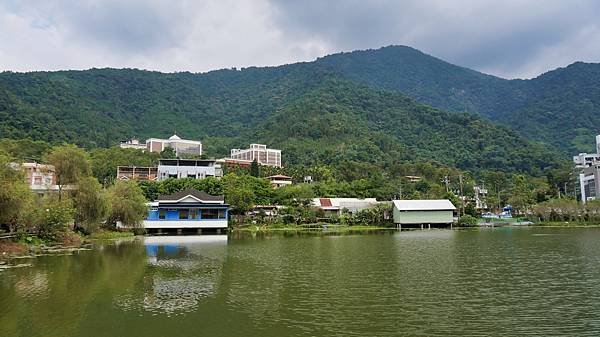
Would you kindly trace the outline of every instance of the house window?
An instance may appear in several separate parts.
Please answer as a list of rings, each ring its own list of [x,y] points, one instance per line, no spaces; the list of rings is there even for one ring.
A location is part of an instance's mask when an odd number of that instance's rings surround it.
[[[220,209],[219,211],[218,209],[218,218],[221,219],[226,219],[226,213],[224,209]]]
[[[218,210],[214,209],[206,209],[202,210],[202,218],[205,219],[217,219],[218,217]]]
[[[187,209],[182,209],[180,210],[179,211],[179,219],[188,219],[189,215],[189,210]]]
[[[159,219],[163,220],[166,219],[166,210],[164,209],[160,209],[159,212]]]
[[[197,219],[198,215],[198,210],[196,209],[191,209],[190,212],[190,219]]]

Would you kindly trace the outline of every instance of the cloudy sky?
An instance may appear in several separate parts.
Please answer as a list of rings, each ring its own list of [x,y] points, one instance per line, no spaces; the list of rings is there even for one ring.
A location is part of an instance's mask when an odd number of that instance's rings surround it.
[[[201,72],[221,68],[274,65],[310,60],[326,54],[398,44],[408,45],[453,63],[507,78],[528,78],[575,61],[600,62],[600,1],[590,0],[396,0],[341,0],[337,1],[317,0],[120,0],[0,0],[0,70],[26,71],[34,70],[83,69],[94,67],[130,67],[170,72],[177,71]]]

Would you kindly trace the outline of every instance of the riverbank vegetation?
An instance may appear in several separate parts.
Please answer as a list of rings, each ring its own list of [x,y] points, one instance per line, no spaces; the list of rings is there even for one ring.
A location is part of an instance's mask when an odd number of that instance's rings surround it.
[[[46,148],[42,158],[43,162],[53,165],[55,169],[56,182],[58,189],[55,193],[48,191],[38,194],[29,189],[23,173],[19,168],[18,160],[5,152],[0,152],[0,227],[18,242],[25,244],[40,242],[46,244],[59,244],[67,246],[77,246],[81,244],[84,235],[92,234],[100,228],[113,228],[117,222],[132,226],[138,225],[147,213],[143,192],[136,183],[120,181],[108,186],[102,186],[92,174],[92,168],[88,152],[71,145]]]
[[[282,228],[322,223],[332,226],[363,226],[384,227],[391,226],[391,205],[381,205],[371,210],[326,217],[321,210],[311,207],[312,198],[354,197],[359,198],[373,197],[383,201],[397,199],[450,199],[458,208],[462,219],[459,224],[465,226],[473,226],[478,213],[474,205],[474,185],[483,185],[489,192],[483,201],[496,211],[506,204],[512,204],[517,215],[537,216],[540,221],[600,221],[600,216],[591,203],[583,208],[573,200],[573,176],[569,165],[557,166],[547,169],[544,175],[532,176],[517,172],[485,171],[474,174],[434,162],[410,161],[395,164],[386,169],[358,160],[346,160],[337,165],[290,165],[283,168],[261,167],[224,167],[224,178],[188,179],[173,179],[137,182],[116,180],[116,168],[120,165],[156,166],[159,155],[131,149],[110,148],[85,150],[69,144],[55,145],[38,141],[0,139],[0,225],[5,232],[16,233],[18,238],[33,236],[46,242],[77,244],[82,238],[98,232],[115,229],[117,222],[134,228],[146,215],[145,201],[155,200],[158,196],[193,188],[215,195],[223,195],[232,208],[231,225],[235,227]],[[55,166],[58,189],[57,193],[36,194],[29,189],[22,173],[15,165],[27,161],[35,161]],[[275,174],[284,174],[292,177],[295,185],[274,189],[265,177]],[[267,213],[257,206],[276,206],[275,212]],[[305,176],[311,176],[311,183],[303,183]]]

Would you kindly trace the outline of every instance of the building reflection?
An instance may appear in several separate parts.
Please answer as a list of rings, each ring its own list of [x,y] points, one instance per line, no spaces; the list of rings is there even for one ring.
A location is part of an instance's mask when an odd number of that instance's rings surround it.
[[[155,236],[142,238],[145,251],[147,264],[142,283],[140,290],[119,297],[116,301],[118,306],[125,310],[142,310],[147,312],[173,314],[179,314],[195,310],[201,301],[215,296],[220,280],[227,250],[227,235],[205,235],[203,236]]]

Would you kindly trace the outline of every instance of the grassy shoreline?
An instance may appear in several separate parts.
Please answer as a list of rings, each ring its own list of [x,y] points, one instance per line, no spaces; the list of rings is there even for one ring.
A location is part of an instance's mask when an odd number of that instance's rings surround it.
[[[533,225],[533,226],[538,227],[552,227],[573,228],[600,228],[600,223],[593,223],[571,222],[538,222]]]
[[[299,226],[295,225],[289,226],[259,226],[253,225],[233,228],[229,229],[231,233],[240,232],[325,232],[329,233],[333,232],[337,233],[348,232],[362,232],[386,230],[395,230],[394,227],[359,225],[350,226],[346,225],[335,225],[319,226],[315,225]]]

